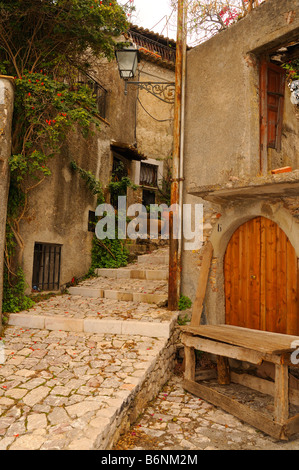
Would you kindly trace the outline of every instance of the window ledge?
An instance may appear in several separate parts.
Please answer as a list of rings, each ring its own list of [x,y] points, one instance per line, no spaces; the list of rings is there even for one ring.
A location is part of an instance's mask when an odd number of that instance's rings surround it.
[[[229,182],[217,185],[202,186],[189,188],[188,194],[194,195],[206,200],[217,204],[221,204],[229,202],[242,201],[250,199],[268,199],[299,196],[299,169],[292,172],[265,176],[260,176],[249,179],[241,179],[235,178]]]

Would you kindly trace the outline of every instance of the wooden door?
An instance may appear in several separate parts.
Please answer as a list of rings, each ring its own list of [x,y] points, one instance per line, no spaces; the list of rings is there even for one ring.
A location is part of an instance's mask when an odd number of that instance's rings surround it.
[[[299,335],[298,282],[298,264],[295,250],[283,231],[272,221],[263,217],[257,217],[240,226],[233,235],[228,245],[225,256],[224,263],[226,310],[226,324],[293,335]]]

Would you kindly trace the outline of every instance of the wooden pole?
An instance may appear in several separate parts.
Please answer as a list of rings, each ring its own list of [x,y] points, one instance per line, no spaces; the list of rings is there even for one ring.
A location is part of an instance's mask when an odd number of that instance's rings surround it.
[[[178,211],[179,197],[180,153],[181,123],[182,89],[182,61],[183,57],[184,11],[184,0],[178,0],[178,7],[177,33],[176,52],[175,85],[174,125],[173,136],[173,152],[172,173],[171,196],[171,204],[174,209],[172,213],[173,223],[170,229],[173,233],[173,226],[178,227],[178,221],[179,215]],[[168,309],[173,311],[178,309],[178,234],[170,233],[169,268],[168,297]]]

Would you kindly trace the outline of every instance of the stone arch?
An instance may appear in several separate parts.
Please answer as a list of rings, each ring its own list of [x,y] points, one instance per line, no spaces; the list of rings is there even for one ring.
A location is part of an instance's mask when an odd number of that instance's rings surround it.
[[[221,216],[218,220],[211,233],[210,240],[213,246],[214,266],[213,276],[214,280],[213,285],[209,281],[206,298],[205,312],[206,322],[209,324],[225,323],[225,305],[224,282],[224,258],[227,246],[234,232],[243,224],[253,218],[261,216],[269,219],[276,223],[286,234],[294,248],[297,256],[299,259],[299,221],[292,216],[291,212],[286,209],[281,201],[271,204],[265,201],[254,202],[250,201],[245,204],[234,205],[224,209]]]

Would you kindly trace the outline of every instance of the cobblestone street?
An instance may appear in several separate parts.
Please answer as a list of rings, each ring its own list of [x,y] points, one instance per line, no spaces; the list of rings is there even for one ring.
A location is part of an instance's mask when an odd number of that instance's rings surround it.
[[[99,277],[79,284],[72,293],[54,296],[38,303],[28,311],[10,315],[9,325],[5,328],[1,339],[4,345],[5,359],[0,366],[0,450],[102,450],[114,448],[120,450],[180,450],[299,449],[299,437],[286,442],[278,442],[219,409],[185,391],[182,386],[183,379],[180,361],[175,360],[178,343],[177,312],[171,312],[160,305],[160,298],[148,298],[149,302],[141,302],[96,295],[86,289],[104,286],[105,293],[110,292],[109,277],[114,276],[113,286],[118,288],[117,275],[121,276],[121,288],[127,296],[134,282],[132,276],[139,276],[134,287],[137,292],[140,288],[140,277],[155,277],[147,280],[146,289],[154,294],[157,285],[165,290],[166,280],[157,280],[162,270],[157,269],[157,258],[145,256],[139,258],[139,263],[121,271],[113,270],[102,272]],[[124,274],[130,276],[131,282],[127,284],[127,290],[123,279]],[[158,259],[163,263],[164,249]],[[156,276],[152,273],[155,264]]]
[[[160,393],[156,400],[152,402],[138,421],[120,440],[115,448],[119,449],[144,450],[167,450],[171,451],[180,450],[188,451],[205,450],[299,450],[299,439],[298,435],[288,442],[278,442],[256,429],[243,423],[236,418],[185,391],[182,387],[182,375],[175,374]]]

